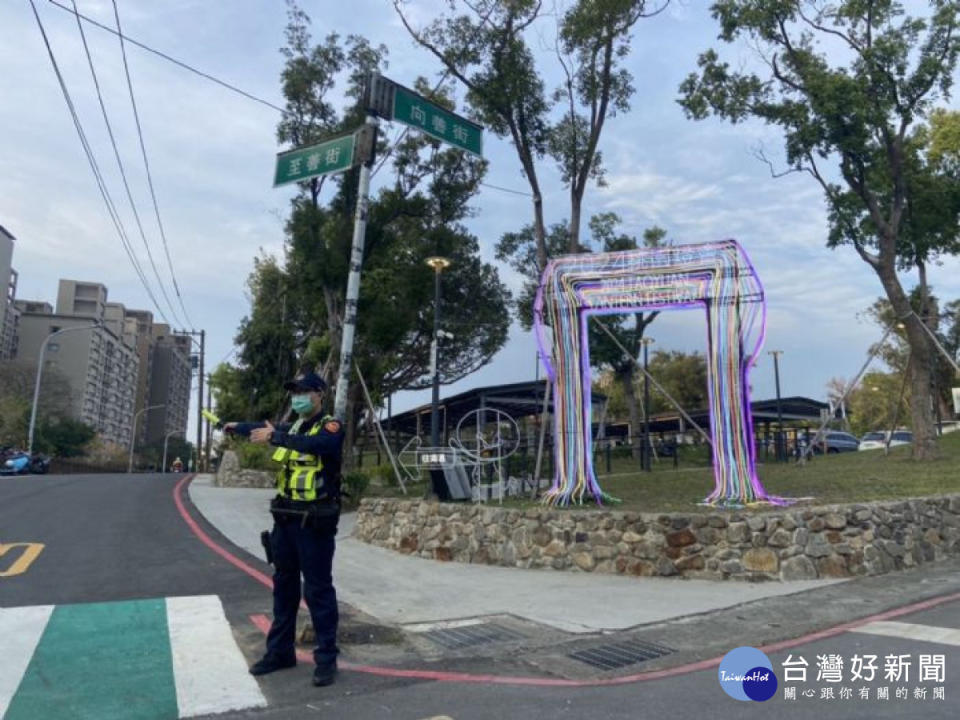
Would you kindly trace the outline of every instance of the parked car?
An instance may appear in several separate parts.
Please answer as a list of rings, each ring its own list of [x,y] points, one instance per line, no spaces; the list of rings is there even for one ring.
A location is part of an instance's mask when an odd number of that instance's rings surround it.
[[[912,432],[905,430],[896,430],[892,434],[888,431],[875,431],[866,433],[860,441],[859,450],[865,450],[880,449],[885,447],[889,438],[891,447],[913,443],[913,436]]]
[[[832,454],[843,452],[849,452],[858,450],[860,442],[854,435],[844,432],[828,431],[813,443],[813,453],[823,453],[825,447],[827,453]]]

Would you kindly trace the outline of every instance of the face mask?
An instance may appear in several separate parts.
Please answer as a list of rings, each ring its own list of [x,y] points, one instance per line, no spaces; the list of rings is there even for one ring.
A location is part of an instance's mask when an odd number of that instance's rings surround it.
[[[312,401],[309,395],[304,394],[302,395],[294,395],[292,399],[292,407],[295,412],[302,415],[312,411],[313,407]]]

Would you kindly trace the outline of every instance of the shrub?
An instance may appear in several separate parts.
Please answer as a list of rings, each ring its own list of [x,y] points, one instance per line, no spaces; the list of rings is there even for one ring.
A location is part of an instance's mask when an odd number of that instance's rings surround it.
[[[277,471],[278,465],[271,458],[276,449],[272,446],[242,441],[234,443],[233,448],[237,453],[238,458],[241,468],[271,471]]]
[[[342,483],[347,493],[349,493],[351,502],[355,504],[359,503],[370,482],[370,477],[364,472],[355,470],[347,473],[342,479]]]
[[[370,474],[377,484],[384,487],[392,487],[399,486],[392,465],[388,464],[376,466],[370,469]]]

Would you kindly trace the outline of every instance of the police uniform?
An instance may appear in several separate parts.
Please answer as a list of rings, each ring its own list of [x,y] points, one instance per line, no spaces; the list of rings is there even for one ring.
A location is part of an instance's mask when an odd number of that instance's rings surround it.
[[[276,448],[272,459],[282,464],[277,476],[277,494],[270,504],[274,523],[270,536],[273,566],[273,622],[267,637],[266,655],[250,669],[252,674],[259,675],[295,665],[295,635],[297,614],[301,597],[301,573],[303,577],[303,597],[309,610],[316,636],[314,684],[325,685],[331,682],[336,671],[338,610],[336,594],[332,579],[332,565],[340,506],[340,475],[342,456],[343,431],[340,421],[318,413],[311,417],[276,425],[269,442]],[[231,429],[234,433],[246,436],[254,429],[264,427],[264,423],[238,423]],[[320,383],[319,391],[326,387],[315,375],[307,374]]]

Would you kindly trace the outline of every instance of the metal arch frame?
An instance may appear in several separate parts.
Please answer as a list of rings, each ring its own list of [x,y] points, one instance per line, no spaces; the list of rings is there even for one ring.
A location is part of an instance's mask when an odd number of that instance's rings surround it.
[[[739,505],[761,501],[782,504],[784,500],[768,495],[756,475],[756,457],[750,413],[748,374],[763,345],[766,320],[764,289],[748,256],[735,240],[718,242],[557,257],[544,269],[534,305],[534,324],[539,356],[554,387],[556,476],[544,502],[562,505],[582,501],[588,489],[598,504],[607,496],[601,489],[594,471],[591,453],[590,369],[587,324],[590,315],[621,314],[640,311],[699,308],[705,312],[708,332],[708,379],[715,489],[705,500],[706,504]],[[551,344],[544,338],[547,326],[554,330]]]

